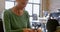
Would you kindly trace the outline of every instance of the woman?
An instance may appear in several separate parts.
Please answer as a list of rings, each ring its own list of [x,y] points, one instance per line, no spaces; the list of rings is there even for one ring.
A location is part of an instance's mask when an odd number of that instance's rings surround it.
[[[27,11],[24,10],[25,7],[28,1],[29,0],[16,0],[17,5],[11,9],[6,10],[4,13],[4,19],[3,23],[5,28],[5,32],[23,32],[23,29],[26,28],[30,28],[29,21],[29,16],[27,12]]]

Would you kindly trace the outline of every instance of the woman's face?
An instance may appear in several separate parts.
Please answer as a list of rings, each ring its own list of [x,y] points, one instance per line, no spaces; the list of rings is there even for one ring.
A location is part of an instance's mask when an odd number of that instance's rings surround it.
[[[16,1],[18,8],[22,8],[21,9],[25,8],[25,7],[27,4],[28,0],[16,0]]]

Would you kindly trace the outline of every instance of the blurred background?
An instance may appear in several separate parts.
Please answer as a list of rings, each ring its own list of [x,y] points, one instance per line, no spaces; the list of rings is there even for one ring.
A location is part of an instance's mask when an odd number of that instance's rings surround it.
[[[27,10],[30,16],[30,20],[29,18],[30,22],[30,24],[32,29],[37,29],[40,28],[43,32],[47,32],[46,25],[49,19],[55,19],[59,20],[58,23],[60,20],[59,21],[60,17],[60,0],[29,0],[27,6],[25,8],[26,12]],[[16,4],[15,0],[0,0],[0,19],[2,19],[2,14],[4,13],[2,13],[5,9],[9,9],[15,6]],[[57,15],[57,16],[56,17],[56,15]],[[36,28],[36,27],[37,27],[38,28]]]

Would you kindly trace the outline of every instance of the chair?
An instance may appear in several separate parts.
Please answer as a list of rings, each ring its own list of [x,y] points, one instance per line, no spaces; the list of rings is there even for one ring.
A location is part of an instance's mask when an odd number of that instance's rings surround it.
[[[0,19],[0,32],[4,32],[3,28],[2,19]]]

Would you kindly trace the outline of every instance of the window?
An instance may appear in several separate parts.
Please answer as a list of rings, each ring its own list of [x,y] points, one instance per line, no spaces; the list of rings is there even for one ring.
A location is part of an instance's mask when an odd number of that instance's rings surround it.
[[[29,1],[25,9],[30,13],[28,14],[32,16],[34,14],[38,14],[36,15],[40,16],[39,12],[40,14],[39,10],[40,12],[40,0],[29,0]]]
[[[33,13],[39,15],[39,5],[35,5],[33,6],[34,8],[33,9]]]
[[[39,13],[40,9],[40,0],[29,0],[27,5],[25,9],[27,11],[28,11],[30,16],[34,15],[32,14],[38,14],[36,15],[40,16],[40,11]],[[13,1],[5,1],[5,9],[7,9],[11,8],[17,4]]]
[[[5,9],[8,9],[13,7],[14,6],[14,2],[6,1],[5,2]]]
[[[27,12],[28,10],[30,16],[31,14],[32,16],[32,4],[27,4],[27,7],[25,8]]]

